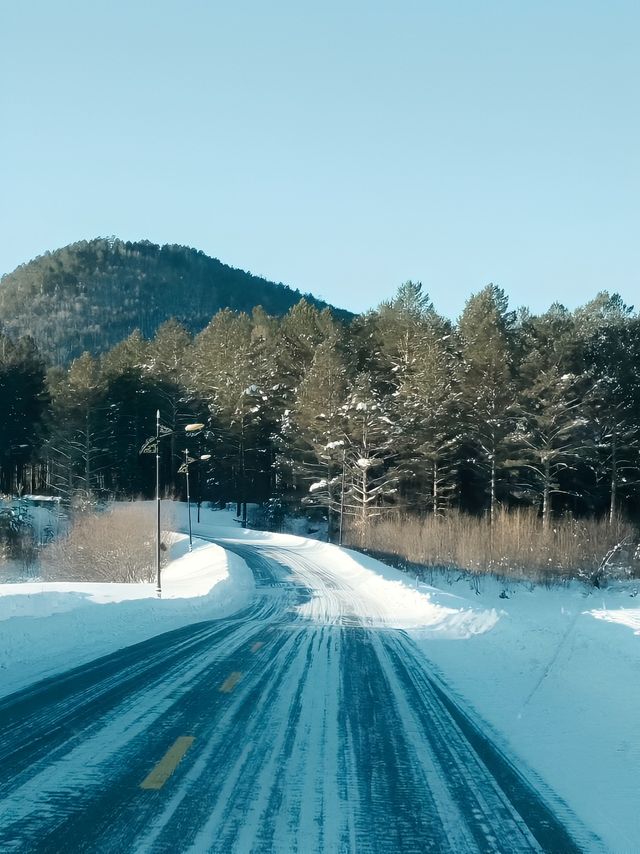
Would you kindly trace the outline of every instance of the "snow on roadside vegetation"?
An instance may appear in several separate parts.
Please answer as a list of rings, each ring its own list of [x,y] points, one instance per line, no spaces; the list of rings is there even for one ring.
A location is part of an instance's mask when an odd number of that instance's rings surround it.
[[[163,599],[157,600],[154,583],[30,582],[0,585],[0,696],[5,696],[37,680],[69,669],[121,648],[190,623],[228,616],[249,604],[255,592],[253,576],[243,560],[213,544],[195,539],[193,553],[188,553],[186,536],[180,535],[172,550],[172,561],[163,572]]]

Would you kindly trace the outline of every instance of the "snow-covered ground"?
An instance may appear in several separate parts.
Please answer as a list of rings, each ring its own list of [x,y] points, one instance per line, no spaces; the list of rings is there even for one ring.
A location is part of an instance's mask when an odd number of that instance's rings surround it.
[[[171,551],[173,559],[162,574],[163,598],[158,600],[155,593],[155,584],[125,584],[35,581],[0,585],[0,697],[11,693],[37,680],[85,663],[115,650],[141,641],[158,634],[195,622],[227,616],[247,605],[255,593],[253,576],[242,559],[216,545],[195,539],[193,553],[188,553],[186,536],[182,535]]]
[[[478,594],[464,577],[453,583],[445,575],[428,586],[367,556],[290,535],[219,529],[217,536],[293,550],[297,559],[297,573],[313,590],[311,599],[300,607],[301,613],[316,622],[348,622],[350,615],[368,624],[407,629],[455,696],[493,729],[496,741],[524,762],[533,777],[545,781],[589,828],[595,831],[613,853],[638,851],[640,824],[637,798],[640,787],[640,743],[637,720],[640,697],[640,604],[636,605],[640,584],[627,583],[596,591],[577,584],[549,589],[523,584],[507,586],[490,578],[482,579]],[[326,578],[307,573],[305,556],[326,567]]]
[[[449,589],[472,600],[470,607],[497,610],[498,619],[488,631],[471,635],[462,642],[445,640],[418,630],[413,633],[428,659],[435,663],[447,685],[494,729],[497,741],[506,745],[570,805],[574,812],[603,839],[609,851],[630,852],[639,850],[640,828],[638,797],[640,790],[640,737],[638,733],[638,708],[640,701],[640,607],[635,606],[635,586],[628,584],[594,592],[578,585],[552,589],[513,584],[507,591],[508,599],[498,598],[505,585],[485,578],[477,596],[462,579]]]
[[[640,739],[637,733],[637,708],[640,697],[640,613],[632,584],[594,592],[578,585],[552,589],[517,584],[507,587],[487,577],[476,594],[464,577],[454,582],[442,575],[428,585],[363,555],[297,536],[241,530],[231,512],[203,510],[201,524],[194,523],[194,533],[231,545],[258,545],[276,555],[285,550],[297,582],[309,590],[309,598],[296,606],[300,616],[314,623],[350,625],[354,623],[406,630],[414,638],[453,695],[491,727],[496,741],[522,761],[533,777],[545,781],[604,842],[608,851],[619,852],[637,851],[640,827],[637,797],[640,787]],[[7,694],[39,678],[187,623],[226,615],[248,605],[255,593],[253,577],[241,559],[215,545],[199,542],[194,554],[179,556],[164,573],[164,599],[156,600],[153,585],[35,583],[0,586],[0,693]],[[178,526],[186,527],[185,507],[177,505]]]

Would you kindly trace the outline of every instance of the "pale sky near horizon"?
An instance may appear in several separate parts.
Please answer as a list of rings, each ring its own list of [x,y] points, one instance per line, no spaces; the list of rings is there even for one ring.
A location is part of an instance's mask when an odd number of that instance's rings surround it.
[[[108,5],[75,0],[0,0],[0,275],[44,251],[97,235],[191,245],[223,261],[359,312],[376,305],[407,279],[420,280],[441,312],[456,317],[470,294],[492,281],[505,289],[513,306],[525,304],[540,312],[556,299],[573,309],[604,289],[619,292],[628,303],[640,303],[640,109],[640,5],[629,0],[598,2],[460,0],[456,2],[350,0],[249,2],[112,0]]]

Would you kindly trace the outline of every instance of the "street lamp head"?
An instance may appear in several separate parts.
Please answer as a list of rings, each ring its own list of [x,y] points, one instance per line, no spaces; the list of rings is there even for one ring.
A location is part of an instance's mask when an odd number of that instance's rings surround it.
[[[200,460],[205,461],[211,459],[211,454],[204,454],[200,456]]]
[[[193,423],[185,426],[185,433],[192,433],[197,432],[204,428],[205,425],[202,423]]]

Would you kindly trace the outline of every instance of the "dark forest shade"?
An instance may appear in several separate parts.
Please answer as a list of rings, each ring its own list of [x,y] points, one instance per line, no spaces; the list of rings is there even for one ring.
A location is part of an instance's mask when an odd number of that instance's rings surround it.
[[[171,317],[176,318],[193,334],[203,329],[216,312],[225,307],[249,313],[259,304],[271,315],[283,315],[302,297],[300,292],[224,264],[195,249],[176,245],[159,246],[148,241],[127,242],[111,238],[99,238],[89,241],[81,241],[38,257],[2,277],[0,285],[0,328],[14,339],[27,335],[35,339],[41,353],[54,363],[65,364],[85,351],[100,354],[139,328],[144,337],[152,337],[160,325]],[[321,308],[328,304],[306,295],[309,302]],[[349,313],[337,311],[337,315],[347,317]]]

